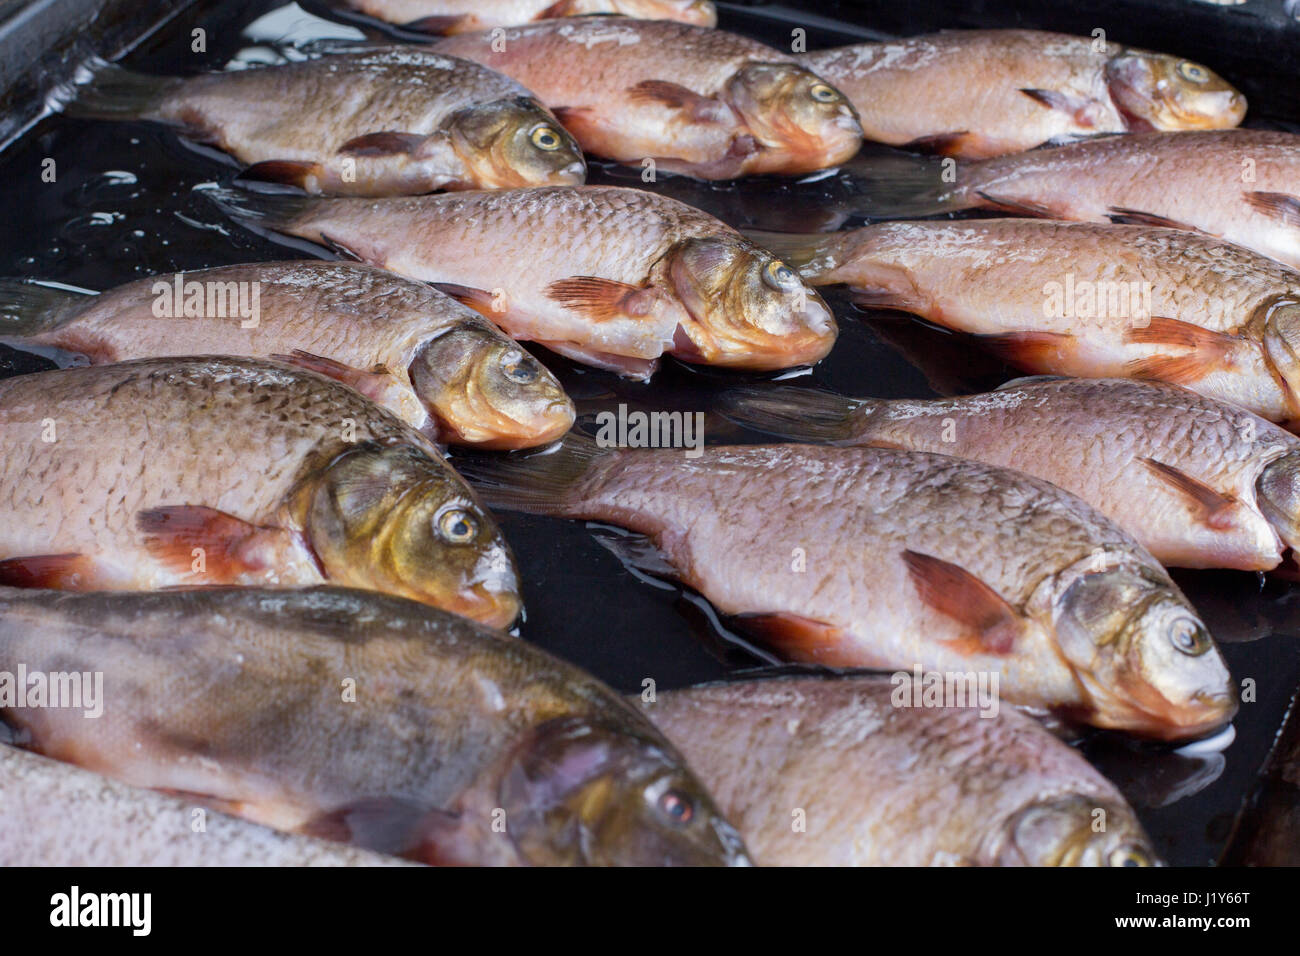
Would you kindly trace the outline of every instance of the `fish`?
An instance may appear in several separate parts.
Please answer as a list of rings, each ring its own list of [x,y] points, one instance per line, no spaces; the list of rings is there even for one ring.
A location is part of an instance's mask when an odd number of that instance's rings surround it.
[[[1238,707],[1228,669],[1200,617],[1158,562],[1128,534],[1080,499],[1040,479],[962,458],[884,448],[783,445],[707,446],[691,450],[606,448],[575,430],[545,453],[494,460],[457,457],[458,470],[497,508],[614,524],[643,537],[623,544],[625,559],[638,566],[637,545],[648,545],[645,567],[666,568],[785,660],[829,666],[997,673],[1005,700],[1097,726],[1164,740],[1203,736],[1228,722]]]
[[[856,172],[858,188],[865,196],[854,211],[875,218],[906,218],[971,209],[991,209],[1014,215],[1081,221],[1140,224],[1201,232],[1252,250],[1296,269],[1300,263],[1300,135],[1258,129],[1232,129],[1207,131],[1141,132],[1099,137],[963,165],[951,169],[904,153],[889,159],[874,182],[869,170]]]
[[[297,587],[328,582],[407,596],[498,627],[509,627],[521,610],[512,552],[492,517],[428,439],[352,389],[311,371],[263,360],[201,356],[142,360],[41,372],[0,381],[0,584],[70,590],[135,590],[224,585]]]
[[[817,390],[793,387],[739,389],[722,396],[724,414],[738,423],[800,442],[827,442],[842,446],[870,445],[958,456],[1033,475],[1075,494],[1117,523],[1165,566],[1266,571],[1279,566],[1286,550],[1300,544],[1300,438],[1237,406],[1208,399],[1179,386],[1122,379],[1068,379],[1016,380],[993,392],[947,399],[915,400],[850,399]]]
[[[745,846],[673,746],[633,707],[591,676],[523,641],[416,602],[372,592],[316,587],[290,591],[235,587],[134,595],[10,592],[0,595],[0,668],[16,674],[102,673],[102,714],[87,720],[79,709],[1,705],[0,716],[24,746],[137,786],[183,792],[207,806],[277,830],[330,839],[432,865],[746,865]]]
[[[848,284],[861,304],[906,311],[942,326],[975,335],[978,344],[1027,372],[1095,378],[1124,377],[1172,382],[1213,398],[1238,404],[1261,416],[1294,427],[1300,423],[1300,272],[1258,253],[1206,235],[1162,227],[1007,219],[881,223],[824,237],[764,234],[751,237],[783,257],[812,285]]]
[[[277,359],[313,370],[349,385],[440,442],[511,450],[549,443],[570,429],[575,409],[559,383],[543,365],[480,316],[432,288],[364,264],[308,261],[227,266],[143,278],[94,296],[22,280],[0,280],[0,342],[19,347],[56,348],[100,365],[139,358],[216,354]]]
[[[520,84],[476,64],[416,47],[391,46],[343,52],[304,61],[182,78],[142,75],[114,65],[100,65],[64,110],[71,116],[109,120],[149,120],[174,127],[188,137],[224,150],[246,167],[244,178],[296,186],[310,194],[365,196],[420,194],[438,190],[507,188],[534,185],[575,185],[586,181],[586,166],[580,147],[551,112]]]
[[[548,19],[593,14],[616,14],[638,19],[657,19],[672,20],[704,27],[716,27],[717,17],[715,5],[711,0],[342,0],[345,6],[385,22],[399,25],[408,30],[436,34],[455,34]]]
[[[1081,756],[1027,716],[1005,707],[991,717],[975,703],[973,682],[969,705],[918,706],[929,692],[913,675],[789,676],[732,681],[658,692],[652,702],[630,697],[683,752],[745,838],[756,864],[763,866],[1150,866],[1159,864],[1153,845],[1122,795]]]
[[[789,267],[720,221],[688,205],[636,188],[583,186],[455,193],[422,197],[318,200],[216,189],[204,193],[223,212],[252,229],[297,236],[328,246],[343,255],[433,284],[486,317],[517,340],[535,342],[570,359],[641,381],[651,378],[663,353],[695,363],[762,372],[816,363],[830,351],[838,331],[831,310]]]
[[[954,30],[875,43],[866,43],[809,52],[798,61],[849,96],[869,140],[974,160],[1030,150],[1045,143],[1076,137],[1144,130],[1199,130],[1237,127],[1247,111],[1246,97],[1207,67],[1181,58],[1084,37],[1033,30]]]
[[[0,745],[0,866],[122,867],[127,866],[400,866],[412,864],[358,848],[280,832],[193,805],[179,797],[134,788],[106,777],[7,745]]]
[[[732,33],[663,20],[642,21],[593,17],[552,20],[520,27],[463,34],[434,42],[433,50],[479,62],[524,84],[549,107],[589,154],[643,168],[643,176],[663,171],[711,181],[757,174],[796,176],[838,166],[858,153],[863,132],[852,106],[843,94],[788,54]]]

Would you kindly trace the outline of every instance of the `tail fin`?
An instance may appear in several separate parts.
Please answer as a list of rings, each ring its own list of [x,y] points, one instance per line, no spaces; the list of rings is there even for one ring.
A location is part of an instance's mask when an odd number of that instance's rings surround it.
[[[797,440],[818,443],[850,442],[854,437],[854,425],[857,409],[872,402],[846,398],[818,390],[791,386],[734,388],[721,396],[720,411],[729,420],[757,431]]]
[[[300,215],[311,207],[313,200],[305,196],[285,193],[253,192],[218,187],[199,190],[222,212],[239,223],[257,229],[276,231],[286,231]]]
[[[851,193],[849,204],[853,213],[875,220],[916,218],[946,213],[973,207],[976,203],[964,198],[965,192],[955,187],[956,161],[913,154],[868,143],[860,153],[841,168],[841,174],[849,182]]]
[[[86,297],[94,294],[38,284],[30,280],[20,279],[0,279],[0,338],[13,340],[31,337],[59,326],[69,319],[72,305],[83,302]]]
[[[155,119],[163,101],[185,81],[181,78],[152,76],[133,72],[119,66],[99,61],[89,66],[90,77],[73,89],[74,97],[65,106],[64,111],[67,115],[84,118],[118,120]]]
[[[490,506],[538,514],[576,517],[568,495],[594,461],[606,454],[591,437],[571,431],[560,442],[541,451],[527,455],[456,457],[451,463],[459,473],[473,484]]]
[[[772,232],[746,229],[741,231],[750,241],[774,254],[792,268],[808,278],[823,270],[820,263],[816,263],[828,249],[828,240],[832,240],[840,234],[813,233],[809,234]]]

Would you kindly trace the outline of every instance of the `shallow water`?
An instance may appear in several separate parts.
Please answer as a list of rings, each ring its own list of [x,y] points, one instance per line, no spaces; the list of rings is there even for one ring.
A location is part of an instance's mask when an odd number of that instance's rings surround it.
[[[193,187],[233,179],[235,167],[210,150],[197,149],[153,125],[91,122],[52,116],[0,157],[6,213],[0,248],[0,274],[39,277],[97,290],[152,273],[299,256],[223,220]],[[1244,705],[1225,749],[1185,755],[1097,733],[1080,742],[1085,753],[1125,791],[1169,863],[1202,864],[1216,861],[1250,797],[1300,678],[1300,585],[1233,572],[1195,572],[1176,575],[1221,642],[1235,677],[1257,680],[1258,702]],[[500,516],[523,570],[527,617],[521,635],[587,668],[622,691],[639,690],[647,677],[666,690],[764,663],[744,647],[698,596],[629,569],[600,539],[611,532],[579,523],[507,513]],[[841,337],[832,356],[798,380],[854,395],[900,398],[971,392],[994,387],[1019,374],[975,350],[961,337],[894,314],[858,311],[843,295],[827,295],[841,322]],[[198,4],[128,57],[125,65],[150,73],[188,73],[285,56],[284,36],[299,42],[366,35],[265,0]],[[801,184],[765,182],[713,185],[668,177],[643,185],[637,170],[594,167],[592,181],[648,187],[699,206],[738,226],[817,231],[854,223],[856,184],[842,176]],[[651,385],[631,384],[539,351],[586,414],[621,403],[644,410],[710,410],[717,389],[755,377],[692,369],[670,360]],[[723,24],[778,43],[790,28],[727,10]],[[0,347],[0,375],[49,368],[49,361]],[[866,30],[839,30],[828,20],[808,33],[812,47],[871,36]],[[760,440],[711,414],[705,430],[709,442]],[[57,162],[57,182],[42,184],[39,174],[46,157]],[[191,51],[191,29],[206,30],[207,52]],[[1267,109],[1251,121],[1269,122]]]

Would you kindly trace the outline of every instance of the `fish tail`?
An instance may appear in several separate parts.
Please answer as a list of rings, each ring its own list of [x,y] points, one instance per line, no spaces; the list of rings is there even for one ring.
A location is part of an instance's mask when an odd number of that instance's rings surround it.
[[[55,328],[67,322],[74,310],[70,307],[85,300],[91,293],[43,285],[27,279],[11,278],[0,278],[0,338],[17,339],[28,338]]]
[[[738,388],[730,390],[721,396],[720,413],[729,420],[756,431],[807,442],[826,443],[844,442],[853,438],[857,410],[867,402],[846,398],[819,390],[792,386]]]
[[[577,432],[571,432],[558,443],[539,452],[523,455],[468,457],[455,457],[453,464],[457,471],[474,485],[489,506],[543,515],[566,516],[572,512],[571,492],[595,461],[607,453],[594,439]]]
[[[137,73],[101,60],[93,62],[86,70],[88,77],[79,81],[71,90],[71,98],[64,108],[66,114],[74,117],[94,119],[127,120],[156,117],[162,104],[183,82],[181,78],[153,76]]]
[[[955,185],[961,179],[954,160],[923,156],[869,144],[853,160],[841,167],[841,174],[850,187],[849,205],[853,213],[873,219],[903,219],[930,216],[974,207],[979,203],[967,197],[968,191]]]
[[[741,231],[750,241],[771,252],[797,271],[802,271],[823,253],[827,246],[828,236],[824,234],[806,234],[773,232],[746,229]]]
[[[305,196],[284,193],[254,192],[219,187],[215,188],[204,188],[200,191],[223,213],[243,225],[282,232],[311,207],[313,200]]]

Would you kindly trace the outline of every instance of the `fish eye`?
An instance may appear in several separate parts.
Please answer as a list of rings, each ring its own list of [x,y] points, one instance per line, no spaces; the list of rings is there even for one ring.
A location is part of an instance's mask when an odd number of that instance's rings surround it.
[[[1177,69],[1178,73],[1185,79],[1192,83],[1201,84],[1208,82],[1209,78],[1208,70],[1194,63],[1183,61],[1178,64]]]
[[[471,541],[476,535],[478,528],[477,520],[466,509],[452,508],[441,513],[436,520],[436,525],[439,536],[448,542],[454,544],[462,544]]]
[[[828,85],[823,83],[816,83],[810,89],[810,94],[812,98],[818,102],[825,103],[837,102],[840,98],[840,94],[835,89]]]
[[[1208,651],[1211,645],[1209,636],[1203,627],[1190,618],[1184,617],[1177,619],[1169,625],[1168,634],[1169,640],[1177,650],[1189,656],[1199,656]]]
[[[545,151],[556,151],[562,144],[562,140],[558,132],[551,126],[543,124],[534,128],[530,134],[530,139],[534,146]]]
[[[516,353],[509,353],[503,359],[502,369],[506,377],[517,384],[527,385],[536,381],[539,374],[535,365]]]
[[[1142,850],[1136,846],[1129,844],[1114,849],[1109,856],[1108,863],[1110,867],[1148,867],[1152,865],[1150,857]]]
[[[784,263],[778,260],[772,260],[765,267],[763,271],[763,279],[770,286],[781,291],[791,291],[799,286],[798,275]]]
[[[685,825],[693,818],[695,810],[694,804],[690,797],[679,791],[670,789],[660,795],[657,802],[658,809],[673,823],[679,825]]]

